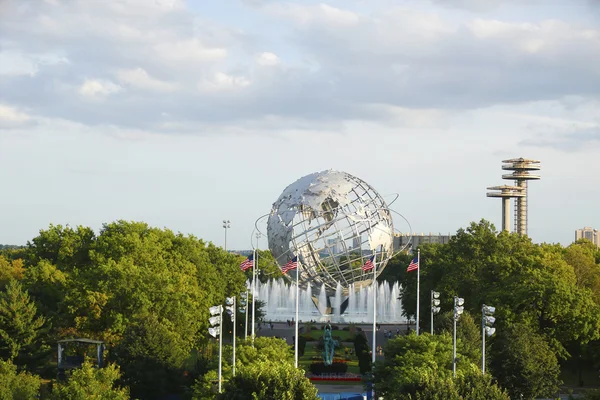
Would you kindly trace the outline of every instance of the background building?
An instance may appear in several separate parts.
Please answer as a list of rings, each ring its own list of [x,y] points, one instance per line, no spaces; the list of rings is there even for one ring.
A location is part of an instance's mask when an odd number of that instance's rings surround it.
[[[575,233],[575,240],[584,239],[586,239],[590,241],[596,245],[596,246],[600,247],[600,232],[596,229],[591,228],[593,227],[584,227],[584,228],[576,230]]]
[[[411,242],[411,235],[408,233],[399,233],[394,235],[393,244],[394,251],[398,251],[408,245],[407,251],[411,251],[416,248],[423,244],[447,244],[452,236],[451,234],[446,235],[429,233],[428,235],[423,233],[419,234],[413,234]]]

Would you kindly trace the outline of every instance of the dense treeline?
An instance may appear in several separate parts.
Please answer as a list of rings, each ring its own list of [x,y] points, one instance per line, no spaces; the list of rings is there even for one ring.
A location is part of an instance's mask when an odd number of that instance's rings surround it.
[[[42,231],[23,248],[3,250],[0,257],[0,357],[16,365],[19,369],[51,378],[56,377],[56,370],[50,362],[56,360],[55,347],[56,341],[63,338],[82,337],[103,340],[107,343],[109,361],[120,366],[121,377],[119,384],[130,387],[132,395],[147,398],[159,397],[166,393],[177,393],[193,385],[194,379],[203,373],[201,364],[189,356],[209,343],[207,332],[210,306],[223,303],[225,297],[238,294],[245,290],[246,275],[239,270],[241,257],[224,251],[220,248],[193,237],[151,227],[144,223],[118,221],[104,226],[97,236],[91,228],[52,226]]]
[[[0,250],[13,249],[22,248],[23,246],[12,245],[0,244]]]
[[[600,250],[590,242],[579,241],[567,247],[548,244],[533,244],[529,238],[505,232],[498,233],[490,223],[483,220],[457,232],[448,245],[425,245],[421,247],[421,283],[420,324],[422,331],[428,332],[430,328],[430,290],[440,291],[442,312],[452,311],[454,295],[464,298],[467,317],[461,317],[458,326],[473,325],[471,338],[463,338],[466,355],[476,365],[481,363],[481,308],[484,303],[496,307],[496,335],[488,340],[488,369],[513,398],[522,395],[526,398],[555,395],[562,377],[573,377],[571,384],[576,386],[585,384],[584,377],[599,383],[600,362]],[[405,315],[414,319],[416,312],[416,272],[405,272],[411,256],[399,255],[392,260],[380,278],[382,280],[399,280],[402,284],[401,297]],[[452,331],[452,315],[436,317],[436,332]],[[559,362],[563,375],[559,377]]]
[[[0,249],[0,398],[51,398],[55,399],[90,398],[100,394],[107,398],[161,398],[170,393],[198,399],[215,398],[216,350],[207,333],[210,306],[223,303],[225,297],[241,293],[251,269],[244,273],[238,268],[242,258],[196,238],[134,222],[120,221],[104,225],[98,234],[86,227],[49,226],[24,247]],[[574,378],[573,386],[597,377],[600,369],[600,250],[584,240],[567,246],[532,243],[529,238],[497,231],[484,220],[458,232],[448,245],[429,245],[421,247],[421,330],[429,332],[429,290],[441,292],[442,314],[436,316],[435,335],[409,335],[390,340],[385,349],[386,359],[375,367],[375,388],[389,399],[482,399],[531,398],[556,394],[562,379]],[[253,348],[246,341],[239,344],[237,362],[238,377],[231,380],[231,346],[224,347],[223,367],[225,380],[223,398],[279,397],[315,399],[315,389],[293,365],[293,358],[284,340],[258,338]],[[66,382],[56,382],[56,341],[77,336],[106,341],[109,367],[99,370],[86,364]],[[412,256],[401,254],[392,260],[379,279],[402,282],[401,298],[406,317],[416,317],[416,273],[405,273]],[[481,360],[481,305],[495,305],[497,334],[488,340],[487,362],[489,374],[483,378],[479,372]],[[464,297],[466,310],[458,322],[458,378],[451,378],[452,296]],[[282,276],[268,250],[259,253],[260,280]],[[371,366],[366,343],[357,343],[364,358],[361,369],[367,373]],[[238,314],[238,335],[243,336],[243,314]],[[54,380],[51,385],[41,385],[40,376]],[[224,329],[229,332],[230,318],[224,318]]]

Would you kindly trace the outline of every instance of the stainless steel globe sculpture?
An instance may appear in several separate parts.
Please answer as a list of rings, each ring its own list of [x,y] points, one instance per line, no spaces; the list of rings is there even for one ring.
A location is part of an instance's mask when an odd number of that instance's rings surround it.
[[[350,287],[356,290],[371,283],[373,278],[373,271],[363,271],[362,266],[375,254],[377,276],[382,272],[393,253],[393,221],[391,213],[385,201],[369,184],[349,173],[327,170],[302,177],[286,188],[273,205],[267,221],[267,232],[269,248],[279,265],[284,265],[297,255],[299,263],[298,271],[300,287],[320,287],[324,284],[328,294],[332,294],[340,284],[346,296]]]

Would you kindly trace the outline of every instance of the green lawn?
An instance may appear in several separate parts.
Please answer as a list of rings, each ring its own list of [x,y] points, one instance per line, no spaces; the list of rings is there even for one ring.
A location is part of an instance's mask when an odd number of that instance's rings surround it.
[[[332,333],[332,337],[336,338],[336,340],[340,340],[344,342],[349,342],[354,340],[355,334],[351,334],[349,331],[339,330],[333,330]],[[303,335],[310,336],[313,340],[317,340],[323,336],[324,332],[323,330],[311,330],[310,332]]]
[[[312,362],[312,357],[319,357],[320,360],[322,356],[321,352],[317,350],[317,344],[313,342],[307,342],[304,355],[299,359],[299,367],[303,369],[307,372],[310,372],[310,365]],[[358,360],[356,356],[345,355],[344,350],[336,349],[335,353],[335,357],[345,358],[348,357],[351,359],[348,362],[348,373],[352,373],[359,374]],[[353,345],[350,343],[346,343],[346,347],[349,348]]]

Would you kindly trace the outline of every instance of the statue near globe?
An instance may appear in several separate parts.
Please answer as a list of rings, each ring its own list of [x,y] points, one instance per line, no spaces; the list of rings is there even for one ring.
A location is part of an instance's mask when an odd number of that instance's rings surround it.
[[[339,347],[339,341],[332,339],[332,329],[330,323],[325,327],[323,336],[324,342],[324,350],[322,353],[323,360],[325,365],[332,365],[334,357],[335,349],[337,347]]]

